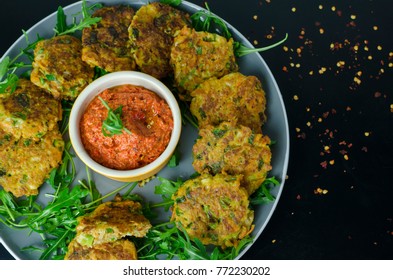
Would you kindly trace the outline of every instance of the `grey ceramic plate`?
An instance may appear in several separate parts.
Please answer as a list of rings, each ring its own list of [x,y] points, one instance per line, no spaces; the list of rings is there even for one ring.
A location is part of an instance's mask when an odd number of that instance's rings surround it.
[[[272,193],[277,199],[269,204],[258,206],[255,210],[255,228],[252,234],[255,240],[261,235],[276,207],[284,184],[289,158],[289,133],[286,112],[279,88],[271,72],[265,62],[259,54],[250,54],[238,59],[240,72],[246,75],[255,75],[261,80],[267,96],[267,112],[268,120],[262,131],[277,143],[272,147],[272,164],[273,168],[269,175],[276,177],[281,182],[280,186],[274,187]],[[21,248],[33,245],[42,245],[42,238],[37,234],[29,234],[28,230],[12,230],[0,223],[0,240],[11,254],[17,259],[39,259],[39,253],[27,251],[21,251]],[[195,172],[192,166],[192,156],[191,152],[194,141],[197,136],[197,130],[188,124],[183,130],[179,146],[182,156],[179,167],[173,168],[166,167],[157,175],[174,180],[178,177],[187,178]],[[56,13],[53,13],[39,22],[27,31],[29,38],[36,38],[36,33],[45,38],[53,37],[53,28],[56,23]],[[123,183],[116,182],[97,174],[92,174],[100,193],[105,194],[119,187]],[[142,188],[138,188],[133,191],[138,193],[148,201],[157,202],[162,198],[154,194],[154,186],[159,182],[155,179],[147,184]],[[101,1],[87,1],[88,5],[97,2],[109,5],[120,4],[129,4],[136,9],[149,1],[117,1],[103,0]],[[25,44],[25,39],[22,35],[9,49],[4,56],[14,57]],[[81,10],[81,1],[63,8],[66,15],[70,18]],[[236,40],[249,47],[253,47],[244,36],[228,23],[231,32]],[[192,14],[202,8],[198,6],[184,1],[179,8]],[[75,161],[78,171],[77,180],[86,178],[86,173],[82,162],[77,157]],[[40,189],[39,202],[45,203],[45,193],[53,193],[49,185],[45,184]],[[160,218],[168,220],[171,213],[162,211]],[[252,245],[251,243],[238,257],[239,259]]]

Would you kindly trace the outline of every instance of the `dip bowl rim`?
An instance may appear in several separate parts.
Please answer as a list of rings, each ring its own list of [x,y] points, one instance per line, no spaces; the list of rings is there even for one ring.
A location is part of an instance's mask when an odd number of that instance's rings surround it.
[[[72,146],[75,152],[82,162],[94,171],[111,179],[126,182],[132,182],[146,179],[154,175],[164,168],[174,152],[176,148],[180,138],[182,127],[181,112],[177,101],[175,97],[168,87],[159,80],[147,74],[136,71],[119,71],[107,74],[93,81],[85,88],[81,92],[74,102],[70,113],[69,122],[69,135]],[[129,84],[143,87],[152,91],[165,100],[169,106],[173,117],[173,128],[169,142],[167,146],[160,156],[150,163],[144,166],[130,170],[118,170],[106,167],[92,159],[85,149],[81,139],[80,128],[80,120],[86,108],[95,97],[104,90],[116,86]]]

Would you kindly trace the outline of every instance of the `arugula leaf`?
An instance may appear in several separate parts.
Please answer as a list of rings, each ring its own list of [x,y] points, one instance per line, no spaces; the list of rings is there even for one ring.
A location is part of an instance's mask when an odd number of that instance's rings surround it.
[[[167,166],[173,168],[179,165],[180,157],[180,153],[178,149],[179,148],[176,148],[167,165],[169,165]]]
[[[155,190],[154,193],[157,194],[161,195],[163,202],[164,203],[160,204],[151,205],[151,207],[155,207],[164,206],[166,211],[168,211],[170,207],[173,203],[172,196],[178,189],[183,183],[183,180],[180,178],[177,179],[177,181],[172,181],[162,177],[158,177],[158,180],[162,183],[159,185],[155,186]]]
[[[212,32],[217,33],[222,36],[223,36],[228,39],[232,37],[232,35],[224,21],[217,16],[212,13],[207,3],[205,3],[206,9],[207,10],[200,10],[192,15],[191,15],[190,19],[191,17],[192,24],[195,30],[200,31]]]
[[[160,0],[160,3],[166,4],[171,6],[175,6],[175,7],[180,5],[182,1],[183,0]]]
[[[201,10],[193,14],[191,17],[193,27],[198,31],[203,31],[216,33],[228,39],[232,38],[232,35],[227,26],[225,22],[220,18],[212,13],[207,3],[205,3],[206,10]],[[266,51],[275,47],[281,44],[287,40],[289,34],[286,34],[284,38],[278,42],[268,46],[260,48],[250,48],[243,45],[242,43],[235,41],[233,45],[234,47],[234,52],[237,57],[241,57],[245,55],[257,52],[261,52]]]
[[[106,108],[108,110],[108,114],[107,118],[103,121],[102,128],[102,132],[104,136],[111,137],[114,135],[123,133],[123,131],[129,134],[131,134],[131,130],[130,132],[125,126],[124,127],[121,119],[122,113],[122,105],[121,105],[113,111],[105,100],[103,100],[99,95],[98,98]]]
[[[240,241],[237,246],[224,249],[214,246],[208,250],[206,246],[197,238],[191,239],[185,230],[177,227],[173,222],[166,222],[152,227],[144,238],[133,240],[138,249],[138,258],[142,260],[155,260],[161,258],[170,259],[191,260],[225,260],[234,259],[253,239],[252,237],[248,237]]]
[[[67,29],[66,16],[65,16],[63,8],[60,6],[59,5],[57,12],[57,21],[55,29],[55,33],[57,33],[57,34],[65,32]]]
[[[80,31],[93,25],[99,22],[102,19],[99,17],[92,17],[90,13],[97,8],[101,8],[103,4],[97,3],[87,7],[86,0],[83,0],[81,9],[82,17],[78,24],[75,16],[72,23],[69,27],[66,23],[66,15],[61,7],[58,8],[57,17],[57,23],[54,29],[56,37],[57,36],[76,33],[76,31]]]
[[[273,187],[276,186],[280,185],[280,182],[273,176],[274,177],[266,178],[265,180],[261,185],[255,192],[255,193],[251,195],[250,200],[250,204],[253,205],[258,205],[267,203],[271,202],[275,200],[275,197],[270,193],[270,189],[273,184]]]
[[[288,37],[288,35],[287,33],[283,39],[275,43],[265,47],[259,48],[251,48],[247,47],[242,44],[238,42],[234,42],[234,48],[235,54],[237,57],[241,57],[245,55],[257,52],[261,52],[266,51],[273,48],[278,47],[276,46],[280,45],[286,41]]]

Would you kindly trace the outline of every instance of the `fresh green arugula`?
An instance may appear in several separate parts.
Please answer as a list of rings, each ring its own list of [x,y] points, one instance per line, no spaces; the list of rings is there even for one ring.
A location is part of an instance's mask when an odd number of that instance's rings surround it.
[[[94,10],[102,7],[102,4],[96,3],[90,6],[87,6],[86,1],[84,0],[82,2],[82,7],[81,11],[82,17],[77,24],[76,16],[73,17],[72,25],[67,25],[67,20],[63,8],[59,5],[57,12],[57,23],[54,29],[56,37],[58,36],[75,33],[77,31],[81,31],[85,28],[89,27],[99,22],[102,19],[99,17],[92,17],[91,15]]]
[[[255,193],[251,195],[250,200],[250,204],[255,206],[257,205],[269,203],[275,200],[275,198],[270,192],[270,191],[272,187],[280,185],[280,183],[274,176],[272,177],[266,178],[264,182],[261,185],[255,192]]]
[[[13,93],[15,90],[20,76],[24,75],[28,77],[30,74],[29,72],[31,69],[34,58],[34,48],[38,42],[44,39],[37,34],[37,39],[31,43],[26,32],[22,29],[26,42],[26,46],[12,59],[7,55],[0,63],[0,94],[9,93]],[[91,14],[95,9],[102,7],[102,4],[97,3],[87,7],[86,1],[82,0],[82,10],[81,8],[82,17],[78,23],[75,16],[73,19],[73,23],[71,25],[67,25],[66,20],[66,16],[62,7],[59,7],[57,11],[57,22],[54,29],[55,35],[60,36],[58,35],[72,34],[83,29],[99,22],[102,19],[98,17],[92,17]],[[26,59],[31,63],[26,63]]]
[[[226,23],[220,18],[212,13],[207,3],[205,2],[206,10],[200,10],[192,15],[191,16],[192,24],[194,28],[198,31],[203,31],[216,33],[228,39],[232,38],[232,35]],[[278,46],[287,40],[289,34],[285,34],[285,38],[271,45],[260,48],[250,48],[239,42],[235,41],[233,45],[234,47],[234,52],[237,57],[241,57],[245,55],[257,52],[263,52]]]
[[[104,136],[111,137],[114,135],[123,133],[123,131],[129,134],[131,134],[131,133],[123,124],[121,119],[122,115],[122,106],[120,106],[114,110],[112,110],[106,101],[99,96],[98,98],[102,103],[108,111],[108,115],[106,119],[103,121],[102,128],[102,132]]]
[[[166,222],[152,227],[144,238],[138,240],[134,240],[137,246],[139,259],[145,260],[168,259],[193,260],[229,260],[234,259],[239,255],[240,251],[253,241],[252,237],[245,238],[235,247],[224,249],[217,247],[209,251],[205,245],[197,238],[191,239],[185,230],[171,222]]]
[[[172,6],[174,6],[175,7],[180,5],[182,1],[183,0],[160,0],[160,3],[166,4]]]

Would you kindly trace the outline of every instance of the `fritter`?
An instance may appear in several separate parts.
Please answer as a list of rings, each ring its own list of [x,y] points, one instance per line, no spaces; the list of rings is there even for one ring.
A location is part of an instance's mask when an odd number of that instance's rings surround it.
[[[202,83],[206,80],[213,77],[219,78],[225,75],[238,70],[233,48],[233,39],[226,40],[226,38],[216,34],[205,32],[199,32],[185,26],[175,38],[171,51],[171,57],[170,62],[174,72],[175,85],[180,91],[180,97],[184,100],[190,100],[189,93],[193,91]]]
[[[58,166],[62,159],[62,155],[64,148],[64,142],[58,129],[54,129],[46,133],[40,140],[36,141],[32,139],[21,138],[17,139],[10,134],[0,129],[0,185],[7,191],[11,192],[17,197],[34,195],[38,194],[38,189],[49,176],[50,171]]]
[[[171,220],[175,222],[177,226],[186,231],[191,238],[198,238],[204,245],[211,244],[224,247],[237,246],[239,241],[251,233],[254,227],[253,223],[254,213],[249,207],[248,193],[241,185],[242,174],[234,176],[230,175],[218,174],[214,176],[207,174],[203,174],[196,178],[188,180],[182,184],[172,197],[174,201]]]
[[[224,173],[232,175],[240,174],[244,175],[243,179],[244,181],[243,185],[247,190],[250,195],[258,189],[261,184],[266,178],[267,174],[272,168],[270,164],[271,162],[270,138],[261,134],[255,134],[250,128],[243,126],[234,126],[226,121],[217,126],[207,126],[199,131],[199,137],[193,147],[193,166],[196,171],[200,173],[207,172],[213,175],[219,173]]]
[[[106,202],[98,206],[92,213],[78,218],[78,224],[76,228],[77,232],[75,239],[80,245],[88,247],[103,243],[110,242],[120,239],[126,236],[144,237],[151,226],[150,222],[143,216],[141,203],[127,200],[123,201]]]
[[[246,76],[237,72],[226,75],[220,79],[212,78],[202,84],[195,90],[191,94],[192,98],[190,109],[193,115],[197,118],[199,126],[202,128],[207,125],[217,125],[223,121],[228,121],[249,127],[257,133],[261,133],[263,124],[266,119],[265,113],[266,103],[265,93],[258,78],[254,76]]]
[[[76,240],[71,241],[68,247],[68,251],[64,259],[67,260],[137,260],[137,252],[134,243],[130,241],[125,239],[121,239],[113,242],[98,244],[92,247],[83,246],[79,244]]]
[[[60,102],[26,79],[20,79],[16,89],[12,94],[0,100],[0,128],[12,135],[17,139],[21,137],[26,138],[31,138],[36,141],[46,134],[49,131],[57,127],[57,122],[62,119],[62,108]]]
[[[137,67],[133,58],[132,58],[128,33],[128,29],[134,15],[134,11],[131,7],[123,6],[108,6],[97,10],[93,13],[92,17],[100,17],[101,19],[98,23],[90,27],[83,29],[82,36],[82,60],[93,66],[97,66],[109,72],[128,70],[133,70]]]
[[[58,99],[63,99],[74,100],[79,94],[93,79],[94,73],[94,69],[82,60],[81,55],[82,45],[80,40],[72,36],[67,35],[63,35],[44,40],[38,42],[34,50],[34,54],[33,69],[31,75],[31,81],[39,87],[44,89]]]
[[[143,6],[136,12],[129,29],[129,34],[131,42],[132,53],[137,64],[141,71],[151,75],[159,79],[167,76],[172,73],[172,69],[169,63],[170,57],[171,47],[173,43],[173,39],[184,26],[190,26],[191,23],[189,15],[168,5],[157,2],[154,2]]]

